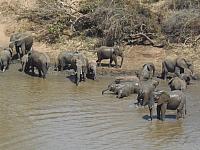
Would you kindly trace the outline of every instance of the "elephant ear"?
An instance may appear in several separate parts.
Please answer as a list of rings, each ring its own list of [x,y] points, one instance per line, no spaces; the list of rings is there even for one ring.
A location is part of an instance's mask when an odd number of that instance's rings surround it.
[[[15,41],[15,45],[18,46],[22,45],[23,40],[19,39],[20,40]]]

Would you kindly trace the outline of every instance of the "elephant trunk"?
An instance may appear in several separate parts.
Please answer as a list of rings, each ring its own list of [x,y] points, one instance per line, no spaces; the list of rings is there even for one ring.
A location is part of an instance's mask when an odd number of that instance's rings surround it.
[[[102,91],[102,96],[106,91],[110,90],[108,88]]]

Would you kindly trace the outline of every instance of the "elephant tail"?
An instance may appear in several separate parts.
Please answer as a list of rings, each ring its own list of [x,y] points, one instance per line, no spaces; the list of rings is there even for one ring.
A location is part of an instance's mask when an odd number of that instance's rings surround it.
[[[185,108],[184,106],[185,110],[184,109],[185,113],[184,111],[185,115],[187,114],[186,104],[186,100],[185,102]]]

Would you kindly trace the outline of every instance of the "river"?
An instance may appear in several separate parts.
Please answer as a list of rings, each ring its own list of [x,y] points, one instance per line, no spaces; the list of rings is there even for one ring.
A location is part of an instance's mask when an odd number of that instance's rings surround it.
[[[153,121],[148,121],[148,108],[136,108],[134,105],[136,95],[121,99],[115,98],[115,95],[109,94],[101,95],[101,91],[112,81],[112,77],[100,77],[95,81],[89,80],[80,83],[78,87],[66,77],[66,73],[52,73],[48,74],[46,79],[30,76],[18,71],[20,65],[11,65],[9,70],[4,73],[0,73],[0,150],[95,150],[128,150],[139,149],[158,150],[162,149],[169,150],[174,149],[179,150],[186,149],[200,149],[200,89],[200,82],[193,82],[186,91],[187,99],[187,114],[185,119],[177,120],[175,118],[176,111],[167,111],[166,122],[159,121],[154,117]],[[163,80],[158,88],[168,89]]]

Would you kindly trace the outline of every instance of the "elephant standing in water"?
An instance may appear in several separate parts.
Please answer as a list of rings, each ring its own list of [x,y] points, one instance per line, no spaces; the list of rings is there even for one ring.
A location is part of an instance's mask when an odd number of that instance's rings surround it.
[[[29,52],[32,48],[33,42],[33,38],[31,34],[29,33],[14,33],[16,34],[12,34],[10,38],[10,42],[9,47],[13,50],[15,46],[16,52],[16,53],[19,59],[21,59],[21,57]]]
[[[136,72],[137,78],[138,76],[140,80],[145,80],[152,79],[155,74],[155,67],[153,63],[148,63],[144,64],[141,70]]]
[[[165,59],[162,63],[162,71],[161,78],[166,79],[167,77],[168,72],[174,73],[178,76],[180,76],[181,73],[184,73],[184,69],[186,69],[186,68],[190,70],[193,74],[193,67],[192,63],[183,58],[176,58],[174,59]]]
[[[95,61],[91,61],[88,63],[88,67],[86,68],[88,68],[87,75],[88,77],[93,79],[94,81],[96,79],[97,71],[96,72],[97,63]]]
[[[153,93],[158,85],[159,83],[159,81],[153,80],[149,82],[146,81],[143,83],[142,84],[137,97],[137,105],[141,105],[144,106],[148,105],[150,114],[150,118],[152,121],[152,111],[154,104]]]
[[[61,52],[58,56],[57,61],[55,65],[55,67],[56,67],[58,71],[63,71],[65,69],[70,69],[70,68],[72,64],[72,58],[75,53],[79,53],[78,52],[70,51],[65,51]]]
[[[22,64],[23,64],[24,67],[25,65],[25,71],[29,73],[30,67],[32,71],[32,74],[35,74],[34,69],[34,67],[37,68],[37,69],[39,73],[39,77],[47,78],[46,77],[46,75],[49,68],[50,63],[50,59],[48,55],[44,53],[33,50],[29,52],[28,53],[28,59],[26,55],[24,56]],[[22,70],[24,68],[23,66]]]
[[[124,56],[123,52],[120,48],[119,50],[119,47],[113,47],[101,46],[101,47],[97,49],[97,54],[98,60],[96,61],[99,66],[101,66],[101,61],[104,59],[110,59],[109,66],[110,68],[113,61],[115,62],[115,66],[118,67],[117,58],[117,56],[120,56],[121,58],[121,63],[120,67],[122,67]]]
[[[84,54],[80,53],[74,53],[74,54],[71,60],[72,64],[71,63],[72,70],[73,68],[75,72],[76,82],[75,80],[77,87],[79,84],[79,82],[83,80],[84,82],[86,79],[86,77],[88,69],[88,60]]]
[[[175,90],[170,92],[166,92],[160,91],[161,92],[156,92],[154,98],[157,103],[157,119],[159,119],[163,121],[165,120],[165,114],[167,109],[170,110],[177,110],[177,119],[182,118],[184,118],[184,116],[186,113],[186,97],[184,93],[182,91],[178,90]]]
[[[12,57],[12,50],[9,48],[5,48],[1,50],[0,53],[0,68],[4,73],[7,68],[8,70]]]

